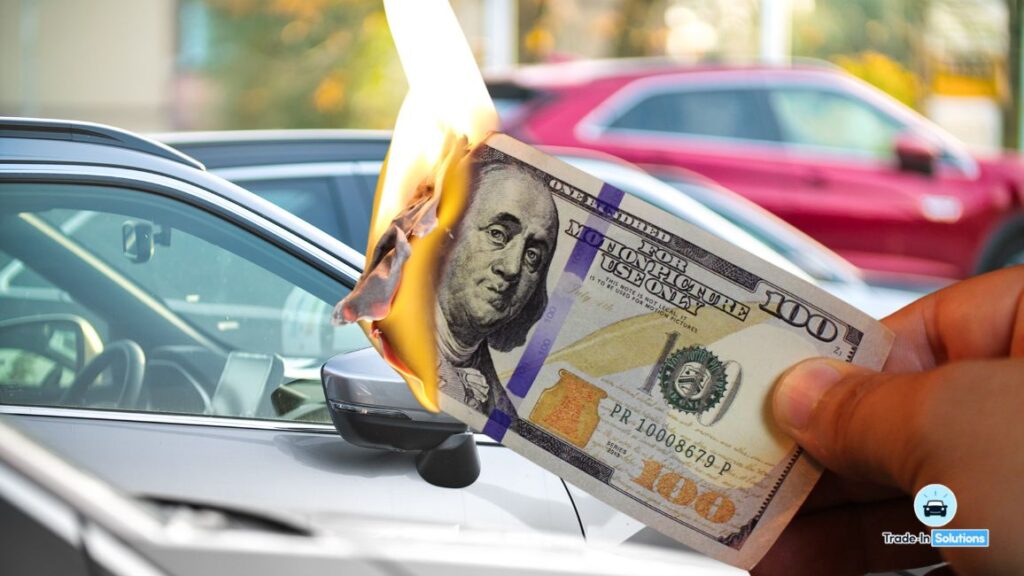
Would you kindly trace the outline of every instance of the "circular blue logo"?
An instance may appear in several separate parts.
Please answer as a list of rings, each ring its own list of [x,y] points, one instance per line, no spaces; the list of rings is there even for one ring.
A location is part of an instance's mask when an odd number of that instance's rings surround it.
[[[925,525],[936,528],[944,526],[952,520],[957,510],[957,500],[952,490],[941,484],[930,484],[925,486],[918,491],[913,504],[916,516]]]

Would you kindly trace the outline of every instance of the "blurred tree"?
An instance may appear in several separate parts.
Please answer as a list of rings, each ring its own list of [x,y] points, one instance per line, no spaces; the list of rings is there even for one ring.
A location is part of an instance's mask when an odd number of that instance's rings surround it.
[[[407,87],[379,0],[205,0],[211,11],[212,31],[212,51],[207,73],[221,95],[221,117],[226,128],[316,128],[339,127],[391,128]]]
[[[914,108],[921,101],[922,91],[921,83],[918,77],[900,63],[882,53],[873,51],[867,51],[856,55],[841,55],[834,58],[835,63],[851,74],[860,78],[886,92],[898,100]]]
[[[891,94],[908,105],[916,107],[921,104],[923,79],[927,76],[922,40],[924,16],[931,0],[860,0],[853,2],[846,0],[816,0],[812,10],[799,11],[794,15],[792,45],[793,56],[817,58],[834,62],[855,75]]]
[[[651,13],[664,12],[664,2],[653,2],[649,0],[621,0],[617,15],[615,42],[612,52],[615,57],[641,57],[664,52],[664,46],[652,46],[651,35],[657,28],[649,22]]]
[[[796,11],[793,24],[793,55],[830,59],[837,55],[856,53],[868,50],[884,54],[900,62],[908,62],[912,57],[915,36],[923,32],[918,21],[923,10],[922,5],[931,0],[860,0],[853,2],[846,0],[815,0],[812,10]]]
[[[924,15],[931,0],[860,0],[853,2],[846,0],[816,0],[811,10],[798,11],[794,16],[793,31],[793,52],[795,56],[813,57],[832,61],[855,76],[888,92],[908,106],[916,108],[922,105],[924,79],[927,75],[923,53]]]
[[[1021,74],[1023,41],[1021,28],[1024,23],[1024,16],[1022,12],[1024,4],[1021,0],[1006,0],[1008,9],[1007,30],[1008,37],[1007,62],[1008,97],[1003,99],[1003,147],[1013,149],[1021,149],[1023,142],[1021,142],[1021,117],[1022,81]]]
[[[522,0],[518,7],[520,38],[518,51],[521,63],[528,64],[546,61],[553,49],[554,43],[548,7],[548,0]]]

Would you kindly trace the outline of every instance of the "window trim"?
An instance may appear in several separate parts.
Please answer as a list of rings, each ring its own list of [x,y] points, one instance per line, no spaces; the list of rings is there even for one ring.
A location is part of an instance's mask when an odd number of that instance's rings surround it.
[[[322,424],[307,422],[295,422],[280,420],[248,419],[208,415],[194,415],[154,412],[106,410],[99,410],[87,408],[41,406],[8,404],[2,404],[0,408],[0,414],[9,415],[41,417],[54,417],[78,419],[160,424],[170,424],[208,427],[254,429],[292,432],[315,433],[337,435],[337,431],[332,424]]]
[[[342,161],[344,162],[292,164],[229,167],[214,169],[210,172],[232,182],[240,182],[274,180],[289,178],[299,178],[334,177],[338,176],[374,174],[379,173],[383,163],[378,161]]]
[[[182,425],[215,428],[243,429],[312,434],[336,436],[339,440],[344,442],[333,424],[322,424],[307,422],[293,422],[277,420],[230,418],[219,416],[174,414],[168,413],[128,411],[108,411],[69,407],[52,407],[21,405],[0,405],[0,415],[38,417],[54,417],[64,419],[76,419],[96,421],[127,422],[141,424]],[[505,447],[482,433],[474,433],[475,442],[479,446]]]

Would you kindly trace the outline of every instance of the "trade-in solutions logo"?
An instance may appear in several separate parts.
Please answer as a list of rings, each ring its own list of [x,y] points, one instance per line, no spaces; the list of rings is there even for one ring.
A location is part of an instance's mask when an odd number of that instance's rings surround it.
[[[929,484],[918,491],[913,504],[915,513],[919,521],[927,526],[935,528],[945,526],[953,519],[957,511],[957,499],[951,490],[942,484]]]
[[[919,489],[913,503],[915,515],[925,525],[933,528],[929,534],[922,532],[915,534],[908,533],[896,534],[889,532],[883,532],[883,541],[887,544],[923,544],[935,547],[989,547],[989,529],[939,529],[953,520],[957,510],[957,500],[952,490],[942,484],[931,484]]]

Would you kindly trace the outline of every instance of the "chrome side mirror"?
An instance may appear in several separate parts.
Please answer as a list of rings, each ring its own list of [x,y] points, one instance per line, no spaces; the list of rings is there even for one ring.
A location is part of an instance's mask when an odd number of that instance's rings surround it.
[[[322,383],[331,418],[339,434],[349,443],[368,448],[417,452],[416,463],[420,476],[432,484],[447,487],[463,487],[472,484],[479,475],[480,465],[473,435],[464,424],[442,413],[431,413],[420,405],[399,375],[387,364],[372,347],[332,357],[321,369]]]

